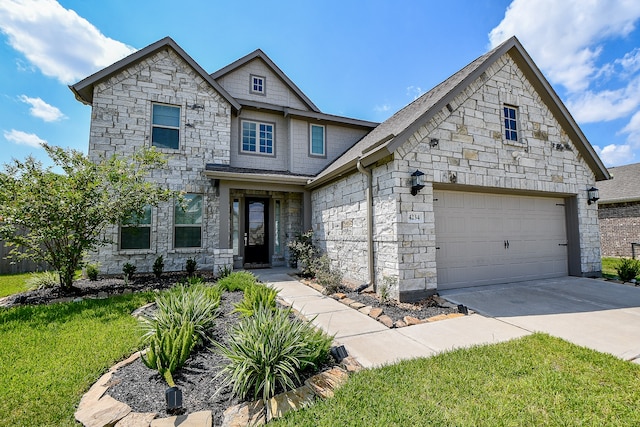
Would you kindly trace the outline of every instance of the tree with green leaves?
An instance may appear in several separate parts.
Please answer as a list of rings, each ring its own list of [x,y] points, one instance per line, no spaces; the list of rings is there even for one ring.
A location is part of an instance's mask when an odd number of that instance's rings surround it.
[[[0,173],[0,237],[13,248],[9,256],[15,259],[31,259],[37,262],[43,261],[59,272],[61,286],[67,290],[72,290],[74,273],[83,266],[85,254],[111,242],[104,234],[105,228],[142,215],[145,206],[168,200],[175,195],[172,191],[162,188],[148,179],[152,170],[164,166],[166,161],[159,152],[153,149],[140,150],[129,157],[115,155],[101,158],[95,162],[79,151],[43,144],[55,167],[45,167],[31,156],[23,161],[16,160],[4,165],[4,171]]]

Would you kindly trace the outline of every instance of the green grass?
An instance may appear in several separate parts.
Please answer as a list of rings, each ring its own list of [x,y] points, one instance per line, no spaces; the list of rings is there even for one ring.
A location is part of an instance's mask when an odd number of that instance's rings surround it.
[[[74,413],[82,394],[115,362],[129,355],[139,347],[140,333],[135,319],[130,315],[131,311],[154,298],[153,292],[121,296],[103,300],[87,300],[77,303],[54,304],[46,306],[28,306],[9,309],[0,309],[0,415],[0,426],[75,426]]]
[[[640,422],[640,366],[542,334],[537,334],[517,340],[495,345],[459,350],[430,358],[408,361],[374,370],[366,370],[352,376],[346,385],[337,391],[335,397],[318,403],[311,408],[290,414],[272,426],[550,426],[638,426]]]
[[[616,270],[616,266],[620,263],[620,258],[612,257],[602,257],[602,271],[603,277],[612,278],[616,279],[618,276]]]
[[[23,273],[19,274],[14,274],[0,275],[0,298],[17,293],[23,292],[27,290],[26,281],[31,275],[33,273]]]

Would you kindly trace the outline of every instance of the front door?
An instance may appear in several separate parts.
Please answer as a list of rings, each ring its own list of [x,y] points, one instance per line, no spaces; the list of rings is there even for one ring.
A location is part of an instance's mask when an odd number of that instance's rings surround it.
[[[269,232],[268,228],[269,220],[268,216],[269,206],[269,199],[257,198],[246,198],[245,207],[244,264],[253,264],[257,266],[264,266],[269,264],[269,244],[268,240]]]

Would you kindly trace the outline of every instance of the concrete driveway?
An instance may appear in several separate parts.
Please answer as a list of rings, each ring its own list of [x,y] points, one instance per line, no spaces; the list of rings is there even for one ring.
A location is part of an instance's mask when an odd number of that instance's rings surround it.
[[[612,354],[623,359],[640,363],[640,287],[612,283],[593,279],[570,277],[561,278],[451,290],[440,291],[440,295],[452,302],[465,305],[482,315],[491,317],[530,332],[544,332],[582,346]]]

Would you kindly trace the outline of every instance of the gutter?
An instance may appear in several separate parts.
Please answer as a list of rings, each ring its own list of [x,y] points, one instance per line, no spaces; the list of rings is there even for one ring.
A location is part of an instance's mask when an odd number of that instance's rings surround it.
[[[367,241],[368,265],[369,285],[373,286],[375,292],[377,292],[377,288],[375,278],[373,244],[373,215],[372,178],[372,173],[363,166],[361,162],[361,158],[359,158],[356,166],[359,172],[363,174],[367,177],[367,183],[365,191],[365,196],[367,203],[366,216],[367,214]]]

